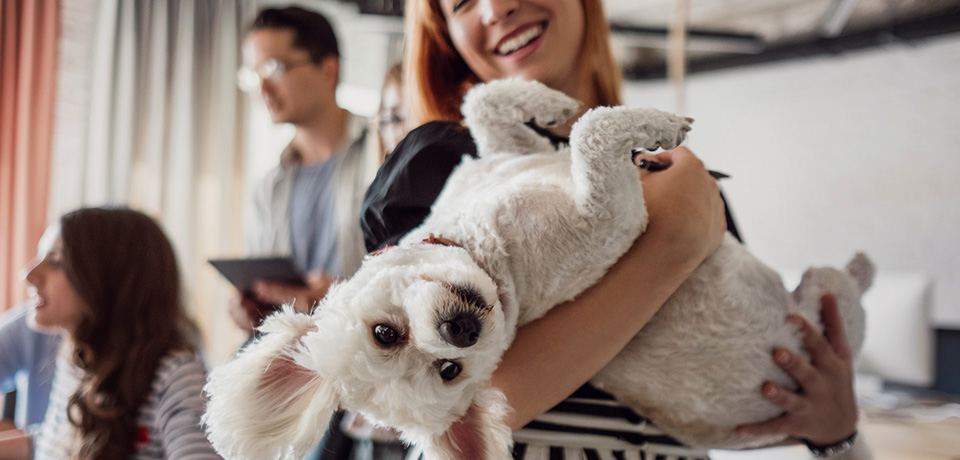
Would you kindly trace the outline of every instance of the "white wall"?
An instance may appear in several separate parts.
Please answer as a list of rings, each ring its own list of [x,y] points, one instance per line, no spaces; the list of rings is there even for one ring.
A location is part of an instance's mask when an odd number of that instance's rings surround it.
[[[733,176],[722,184],[746,241],[757,256],[777,269],[793,270],[813,265],[843,265],[857,249],[866,251],[880,269],[929,272],[934,281],[933,325],[960,328],[960,34],[914,43],[897,43],[867,50],[691,75],[686,82],[686,115],[696,118],[688,144],[709,166]],[[664,82],[628,82],[625,95],[628,104],[673,110],[673,90]]]

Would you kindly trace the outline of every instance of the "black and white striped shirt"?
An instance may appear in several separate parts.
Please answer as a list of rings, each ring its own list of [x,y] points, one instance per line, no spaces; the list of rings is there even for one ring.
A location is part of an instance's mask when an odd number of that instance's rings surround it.
[[[709,460],[709,452],[705,449],[688,447],[663,432],[653,425],[650,420],[640,416],[605,393],[595,389],[588,384],[584,386],[564,401],[513,433],[514,444],[513,455],[514,460]],[[425,460],[418,448],[413,448],[407,458],[409,460]]]
[[[688,447],[661,431],[648,420],[615,400],[607,394],[586,385],[570,397],[514,433],[514,458],[526,460],[708,460],[708,450]]]
[[[220,459],[208,441],[200,425],[200,419],[204,410],[202,390],[206,375],[205,368],[198,355],[189,351],[179,351],[166,356],[160,361],[150,393],[138,417],[137,437],[138,447],[134,455],[136,460],[213,460]],[[60,460],[71,458],[76,433],[75,428],[67,419],[67,405],[69,398],[76,390],[83,371],[70,364],[67,358],[60,356],[57,361],[57,367],[49,404],[42,428],[34,440],[35,451],[34,458],[38,460]]]

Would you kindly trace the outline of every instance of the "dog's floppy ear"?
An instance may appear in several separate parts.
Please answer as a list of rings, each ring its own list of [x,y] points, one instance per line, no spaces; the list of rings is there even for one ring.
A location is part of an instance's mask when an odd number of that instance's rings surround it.
[[[319,442],[334,411],[340,405],[335,390],[315,373],[297,364],[292,356],[297,350],[304,335],[316,328],[310,316],[286,308],[267,319],[259,330],[265,334],[259,340],[247,346],[231,361],[213,370],[204,389],[209,398],[206,413],[203,418],[208,437],[217,451],[226,458],[249,459],[278,458],[301,458]]]
[[[512,432],[504,423],[503,418],[510,409],[503,394],[499,390],[488,388],[479,392],[465,414],[453,424],[447,431],[436,436],[424,448],[424,456],[426,460],[460,460],[465,459],[488,460],[507,460],[512,458]]]

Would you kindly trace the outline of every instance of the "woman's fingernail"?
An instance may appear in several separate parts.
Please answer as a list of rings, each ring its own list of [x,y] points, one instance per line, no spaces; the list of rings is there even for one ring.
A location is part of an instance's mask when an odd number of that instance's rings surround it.
[[[777,387],[776,387],[772,385],[767,385],[763,390],[764,394],[770,397],[774,397],[777,395],[778,391]]]
[[[788,364],[790,360],[790,353],[783,349],[779,349],[775,351],[774,358],[778,363],[783,364]]]

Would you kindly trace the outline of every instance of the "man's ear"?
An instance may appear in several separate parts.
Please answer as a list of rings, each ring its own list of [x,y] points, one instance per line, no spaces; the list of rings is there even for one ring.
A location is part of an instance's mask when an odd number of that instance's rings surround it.
[[[292,354],[296,352],[302,336],[316,328],[309,316],[293,312],[288,306],[283,311],[269,317],[260,330],[266,333],[258,341],[249,345],[231,361],[213,370],[204,389],[209,399],[203,421],[209,438],[218,453],[227,458],[301,458],[320,441],[329,421],[339,404],[339,396],[327,382],[314,372],[297,364]]]
[[[331,55],[324,58],[320,65],[325,81],[335,90],[339,82],[340,68],[340,61],[339,57]]]
[[[499,390],[487,388],[481,391],[463,416],[451,425],[449,429],[431,439],[429,446],[423,446],[425,460],[508,460],[512,458],[512,432],[504,423],[504,417],[510,409],[503,394]]]

